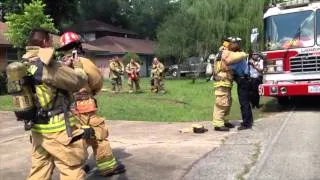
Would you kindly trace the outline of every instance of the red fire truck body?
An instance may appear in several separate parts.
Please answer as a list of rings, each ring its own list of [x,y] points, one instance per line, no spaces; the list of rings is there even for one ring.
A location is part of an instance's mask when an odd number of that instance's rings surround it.
[[[280,103],[284,103],[292,97],[297,96],[301,96],[320,95],[320,1],[298,1],[300,0],[278,4],[274,7],[269,8],[264,15],[264,28],[265,50],[263,53],[265,56],[264,79],[264,83],[259,87],[260,95],[277,97]]]

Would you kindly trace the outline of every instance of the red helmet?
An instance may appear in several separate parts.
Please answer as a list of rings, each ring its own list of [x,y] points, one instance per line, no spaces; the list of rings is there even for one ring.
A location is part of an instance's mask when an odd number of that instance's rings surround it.
[[[76,47],[81,44],[80,37],[81,36],[73,32],[65,32],[65,33],[61,35],[60,40],[60,46],[59,50],[69,50],[75,47]]]

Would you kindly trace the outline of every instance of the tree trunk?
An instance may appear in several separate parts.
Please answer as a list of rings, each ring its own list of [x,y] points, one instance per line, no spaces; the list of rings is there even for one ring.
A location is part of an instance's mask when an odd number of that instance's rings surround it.
[[[24,49],[20,48],[17,48],[17,57],[18,59],[16,60],[22,60],[22,57],[24,53]]]

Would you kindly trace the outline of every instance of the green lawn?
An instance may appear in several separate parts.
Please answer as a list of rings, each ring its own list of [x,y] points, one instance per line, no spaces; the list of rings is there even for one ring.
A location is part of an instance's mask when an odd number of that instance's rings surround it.
[[[12,97],[8,95],[3,95],[1,96],[0,97],[0,110],[5,111],[9,111],[13,109],[12,106]]]
[[[98,96],[99,114],[110,120],[131,120],[154,121],[164,121],[169,122],[178,121],[207,121],[212,119],[212,109],[214,100],[212,82],[206,82],[203,79],[197,80],[195,84],[191,84],[191,80],[166,80],[165,82],[166,94],[154,94],[149,91],[149,79],[142,79],[141,86],[144,92],[137,94],[128,94],[126,80],[124,84],[123,92],[119,94],[113,94],[108,91],[106,92],[101,92]],[[236,91],[236,87],[233,88],[233,104],[230,119],[241,119],[240,110]],[[10,110],[11,100],[10,96],[0,96],[0,110]],[[262,104],[268,104],[269,107],[275,102],[269,98],[262,98]],[[254,115],[255,119],[263,116],[263,108],[260,110],[254,110]],[[105,87],[110,89],[110,82],[106,80]]]

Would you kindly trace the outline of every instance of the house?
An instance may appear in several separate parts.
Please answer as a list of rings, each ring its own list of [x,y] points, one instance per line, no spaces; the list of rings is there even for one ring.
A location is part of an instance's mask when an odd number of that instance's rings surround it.
[[[94,46],[87,43],[82,43],[82,46],[85,53],[86,58],[87,57],[95,63],[99,68],[104,77],[107,78],[109,77],[109,62],[107,58],[100,58],[95,54],[101,54],[108,53],[108,52],[99,47]],[[53,45],[56,47],[59,47],[60,40],[60,36],[56,35],[51,35],[53,41]],[[97,58],[99,61],[98,65],[97,63]]]
[[[82,35],[87,44],[87,54],[90,54],[91,58],[102,71],[104,75],[107,79],[109,75],[109,67],[110,59],[115,56],[119,56],[120,57],[124,55],[128,52],[133,52],[139,55],[143,63],[141,67],[141,76],[148,76],[149,74],[148,68],[151,66],[151,62],[154,55],[155,42],[150,40],[138,39],[136,33],[122,28],[118,27],[96,20],[90,20],[74,25],[70,28],[66,28],[65,31],[72,31]],[[90,47],[90,45],[94,47]]]
[[[136,34],[132,31],[117,27],[101,22],[94,20],[92,21],[88,21],[83,23],[84,27],[81,27],[81,23],[68,30],[75,28],[75,32],[86,35],[92,41],[87,41],[82,44],[84,50],[87,57],[89,57],[100,69],[104,77],[107,78],[109,77],[109,68],[110,60],[115,56],[119,56],[120,58],[128,52],[133,52],[138,54],[143,62],[141,66],[141,76],[149,76],[149,68],[151,65],[154,54],[155,41],[133,38]],[[13,61],[18,59],[17,54],[17,50],[4,38],[4,33],[7,29],[7,25],[0,21],[0,70],[4,71],[6,66],[8,62]],[[51,35],[53,40],[53,43],[55,47],[59,46],[59,36],[55,35]]]
[[[108,68],[108,61],[104,61],[107,59],[110,59],[115,56],[121,56],[125,55],[125,53],[129,52],[133,52],[137,54],[140,58],[142,62],[141,67],[141,73],[140,71],[141,76],[146,76],[150,75],[148,70],[151,65],[152,61],[152,59],[154,56],[154,51],[155,43],[154,41],[139,39],[129,38],[110,36],[106,36],[93,41],[87,43],[89,44],[104,50],[104,52],[96,52],[95,55],[95,62],[98,67],[103,67]]]
[[[96,20],[89,20],[71,26],[71,27],[64,29],[64,32],[69,31],[76,32],[82,36],[86,41],[92,41],[100,38],[106,36],[114,36],[123,37],[136,38],[137,34],[135,32],[119,27]]]

